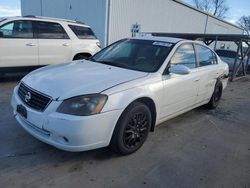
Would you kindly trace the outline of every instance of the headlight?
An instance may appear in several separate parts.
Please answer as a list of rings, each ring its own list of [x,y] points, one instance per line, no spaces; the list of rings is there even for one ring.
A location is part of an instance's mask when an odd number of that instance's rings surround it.
[[[64,100],[59,107],[58,106],[57,112],[74,115],[82,116],[86,116],[100,113],[106,102],[108,97],[106,95],[100,94],[90,94],[92,95],[87,95],[79,96]]]

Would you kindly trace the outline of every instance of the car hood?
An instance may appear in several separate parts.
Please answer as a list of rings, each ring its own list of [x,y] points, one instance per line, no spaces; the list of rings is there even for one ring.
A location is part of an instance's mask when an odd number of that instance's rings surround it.
[[[143,77],[149,75],[147,73],[125,69],[84,60],[85,61],[76,61],[68,64],[64,64],[48,66],[44,67],[32,72],[22,79],[23,82],[30,87],[36,90],[52,97],[55,99],[61,100],[72,97],[86,94],[99,93],[107,89],[120,84]]]

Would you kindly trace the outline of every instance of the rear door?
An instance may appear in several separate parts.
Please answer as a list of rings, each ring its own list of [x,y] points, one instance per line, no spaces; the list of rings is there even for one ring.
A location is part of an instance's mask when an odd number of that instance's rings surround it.
[[[173,56],[170,61],[170,66],[180,65],[184,65],[188,67],[192,71],[188,74],[184,75],[169,73],[163,76],[164,92],[163,108],[163,112],[162,117],[169,116],[191,107],[195,104],[198,91],[199,85],[200,76],[196,69],[197,65],[197,62],[193,44],[191,43],[185,43],[178,48]]]
[[[17,21],[13,21],[3,24],[0,28],[0,67],[8,67],[31,66],[37,66],[38,64],[38,42],[36,38],[34,37],[33,26],[33,22],[29,20],[15,20]]]
[[[214,52],[207,47],[202,45],[196,44],[195,47],[197,54],[198,63],[198,67],[197,70],[204,76],[202,76],[200,81],[198,95],[197,99],[197,103],[201,102],[205,100],[210,99],[214,90],[214,87],[218,77],[221,75],[219,75],[220,69],[219,71],[217,64],[218,66],[217,58]]]
[[[63,27],[58,23],[52,22],[36,21],[36,31],[38,39],[39,49],[39,64],[41,65],[54,64],[63,63],[71,61],[72,53],[72,46],[71,41],[69,37]]]

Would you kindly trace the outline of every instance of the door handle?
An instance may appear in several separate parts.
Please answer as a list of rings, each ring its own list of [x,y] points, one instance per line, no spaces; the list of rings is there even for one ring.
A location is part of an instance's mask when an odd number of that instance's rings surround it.
[[[26,46],[31,46],[29,47],[36,46],[35,44],[31,43],[27,43]]]
[[[71,45],[68,43],[64,43],[61,45],[66,47]]]
[[[193,81],[197,82],[200,81],[200,78],[197,78]]]

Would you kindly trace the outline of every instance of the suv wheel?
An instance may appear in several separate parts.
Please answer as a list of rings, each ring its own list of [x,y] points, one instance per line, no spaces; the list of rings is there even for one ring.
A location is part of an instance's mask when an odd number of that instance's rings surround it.
[[[148,135],[150,128],[152,120],[151,113],[148,107],[142,103],[136,102],[132,104],[124,111],[119,120],[114,131],[111,142],[111,146],[114,151],[120,154],[125,155],[130,154],[136,151],[142,146],[146,139]]]
[[[78,60],[87,59],[91,56],[90,55],[84,54],[79,54],[75,56],[73,60]]]

